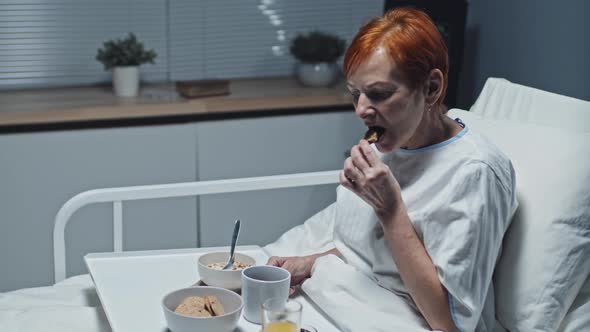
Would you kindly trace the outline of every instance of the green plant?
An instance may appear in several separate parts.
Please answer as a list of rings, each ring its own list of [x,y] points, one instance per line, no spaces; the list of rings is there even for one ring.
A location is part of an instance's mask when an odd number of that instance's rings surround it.
[[[158,56],[154,50],[145,50],[143,43],[139,42],[133,33],[129,33],[127,37],[123,39],[110,40],[103,43],[103,48],[99,48],[95,59],[104,65],[105,70],[120,66],[138,66],[144,63],[154,63],[154,59]]]
[[[345,41],[337,36],[331,34],[318,31],[313,31],[307,34],[299,33],[292,41],[290,47],[290,53],[298,60],[305,63],[336,62],[340,56],[344,53],[345,47]]]

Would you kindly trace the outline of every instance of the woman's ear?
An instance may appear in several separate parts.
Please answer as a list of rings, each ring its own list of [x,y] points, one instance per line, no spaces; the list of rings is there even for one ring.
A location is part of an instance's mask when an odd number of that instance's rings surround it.
[[[426,81],[425,90],[425,100],[428,105],[433,105],[437,103],[441,96],[443,91],[443,86],[444,78],[441,70],[437,69],[432,69]]]

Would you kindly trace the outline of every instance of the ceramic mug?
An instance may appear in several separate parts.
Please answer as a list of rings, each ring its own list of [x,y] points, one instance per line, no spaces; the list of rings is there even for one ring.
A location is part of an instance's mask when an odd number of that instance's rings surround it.
[[[291,276],[289,271],[278,267],[266,265],[260,265],[258,266],[252,266],[242,270],[242,287],[241,292],[244,303],[243,315],[245,319],[253,323],[261,324],[261,308],[262,304],[266,299],[273,298],[279,298],[283,297],[287,299],[289,295],[290,282]]]

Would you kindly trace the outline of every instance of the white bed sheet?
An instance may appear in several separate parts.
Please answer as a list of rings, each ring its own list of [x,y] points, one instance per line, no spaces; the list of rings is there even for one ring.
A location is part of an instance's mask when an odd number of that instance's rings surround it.
[[[0,330],[4,332],[65,332],[69,331],[86,332],[111,332],[110,327],[102,309],[92,281],[89,275],[82,275],[67,279],[53,286],[24,289],[0,294]]]

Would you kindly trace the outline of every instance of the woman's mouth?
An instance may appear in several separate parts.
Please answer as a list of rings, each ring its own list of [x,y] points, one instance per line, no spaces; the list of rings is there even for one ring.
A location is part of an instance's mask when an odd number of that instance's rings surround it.
[[[370,144],[378,142],[379,140],[382,136],[385,131],[386,130],[382,127],[376,126],[370,126],[363,138],[369,142]]]

